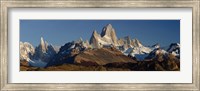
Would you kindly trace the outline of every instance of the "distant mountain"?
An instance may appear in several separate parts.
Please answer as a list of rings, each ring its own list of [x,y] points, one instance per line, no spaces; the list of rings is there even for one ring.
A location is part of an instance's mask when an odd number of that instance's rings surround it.
[[[82,38],[81,38],[78,40],[74,42],[80,43],[83,47],[88,48],[92,48],[92,46],[90,44],[88,40],[84,41],[83,42]]]
[[[157,56],[155,55],[159,55],[157,54],[162,55],[167,55],[171,54],[176,57],[179,58],[180,58],[180,44],[178,43],[171,43],[170,46],[162,48],[161,48],[159,44],[156,44],[151,47],[155,49],[149,54],[147,58],[152,58]]]
[[[52,59],[47,65],[47,66],[58,65],[66,63],[74,63],[73,58],[73,57],[83,51],[87,48],[88,48],[87,42],[88,41],[84,42],[81,40],[77,40],[79,41],[74,41],[66,43],[63,47],[62,45],[59,51]]]
[[[129,48],[134,46],[132,45],[134,45],[132,40],[131,40],[130,36],[126,36],[123,38],[121,38],[118,40],[119,48],[121,51],[125,51]]]
[[[169,49],[168,47],[167,52],[171,53],[175,56],[180,57],[180,44],[178,43],[172,43],[171,45],[170,43]]]
[[[167,51],[164,50],[160,48],[155,48],[154,50],[150,52],[148,56],[147,55],[146,59],[152,59],[157,57],[158,56],[164,56],[168,54]]]
[[[55,56],[56,52],[55,47],[54,49],[53,45],[50,45],[41,37],[40,43],[35,49],[30,43],[26,42],[20,42],[20,60],[23,61],[29,61],[26,63],[28,63],[27,65],[31,66],[42,67],[46,66],[47,63]]]
[[[20,61],[30,61],[30,60],[33,56],[35,52],[35,48],[32,46],[33,45],[27,42],[22,43],[24,42],[20,42]]]
[[[56,51],[53,46],[54,45],[49,45],[46,40],[45,42],[44,40],[41,36],[41,40],[40,43],[35,49],[34,59],[37,60],[42,60],[44,62],[48,63],[51,59],[56,53]]]
[[[132,44],[128,49],[124,51],[124,54],[129,56],[134,57],[138,60],[144,60],[145,57],[149,55],[148,54],[152,51],[150,48],[143,46],[139,40],[135,39],[134,38],[131,42]]]
[[[54,45],[53,47],[57,54],[59,51],[61,46],[57,46],[56,44],[56,46]]]

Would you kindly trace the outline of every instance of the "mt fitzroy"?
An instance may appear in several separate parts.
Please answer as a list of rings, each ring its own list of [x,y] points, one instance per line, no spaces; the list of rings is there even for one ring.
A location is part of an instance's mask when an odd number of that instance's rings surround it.
[[[118,49],[126,55],[128,55],[134,57],[135,57],[135,54],[146,54],[151,52],[152,50],[150,48],[143,46],[141,42],[137,39],[131,39],[130,36],[127,36],[123,38],[118,39],[116,35],[115,30],[112,26],[113,25],[109,24],[107,25],[103,28],[103,29],[101,33],[101,35],[97,33],[97,31],[95,30],[92,35],[90,39],[90,43],[93,48],[112,47],[110,46],[112,46]],[[143,56],[138,59],[142,60],[148,55],[143,55]]]
[[[107,45],[111,45],[111,44],[115,46],[118,46],[117,35],[116,37],[115,29],[111,26],[113,25],[109,24],[108,25],[104,27],[101,33],[101,35],[97,33],[97,32],[95,29],[90,39],[90,43],[93,47],[94,48],[100,48]]]

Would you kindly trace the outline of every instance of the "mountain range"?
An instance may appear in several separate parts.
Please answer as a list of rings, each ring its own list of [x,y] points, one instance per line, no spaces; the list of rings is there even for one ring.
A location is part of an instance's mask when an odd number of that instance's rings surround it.
[[[93,32],[89,41],[88,40],[84,41],[83,41],[81,37],[79,40],[71,41],[60,47],[51,45],[41,37],[41,39],[39,45],[34,48],[30,43],[26,42],[20,42],[20,63],[24,65],[25,62],[26,67],[40,67],[45,68],[62,65],[66,64],[70,64],[84,66],[95,66],[112,67],[116,68],[116,66],[123,65],[123,66],[129,64],[127,65],[133,64],[134,66],[131,66],[131,69],[136,70],[144,70],[140,68],[146,68],[144,67],[139,68],[142,65],[146,66],[149,62],[155,66],[156,65],[157,61],[162,63],[158,63],[158,65],[162,65],[160,69],[158,70],[165,70],[168,68],[165,68],[167,64],[165,65],[163,60],[167,60],[168,62],[168,58],[174,62],[169,61],[172,63],[177,64],[171,69],[175,70],[179,69],[180,64],[179,59],[180,61],[180,44],[178,43],[173,43],[169,44],[168,48],[161,48],[159,44],[158,43],[154,45],[150,46],[145,46],[137,39],[131,39],[131,37],[130,36],[126,36],[118,39],[115,30],[112,26],[111,24],[107,24],[102,30],[103,31],[99,34],[95,29]],[[156,70],[156,67],[155,67],[151,70]],[[145,70],[151,69],[147,67]],[[137,64],[137,68],[135,65]],[[139,63],[140,65],[139,67],[138,65]],[[129,65],[128,68],[130,68]],[[161,66],[157,67],[158,68]]]

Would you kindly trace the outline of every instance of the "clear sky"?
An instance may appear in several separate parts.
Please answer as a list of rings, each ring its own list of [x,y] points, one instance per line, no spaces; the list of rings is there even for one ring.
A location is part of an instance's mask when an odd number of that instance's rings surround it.
[[[180,20],[20,20],[20,41],[24,42],[28,42],[36,46],[40,43],[40,38],[42,37],[50,44],[56,45],[58,46],[62,46],[66,43],[71,41],[80,39],[81,36],[83,40],[89,40],[91,36],[93,31],[96,30],[100,34],[104,26],[111,23],[116,32],[117,37],[120,38],[127,36],[129,36],[132,38],[136,38],[140,40],[144,45],[149,46],[159,43],[162,46],[166,46],[170,44],[171,43],[180,43]]]

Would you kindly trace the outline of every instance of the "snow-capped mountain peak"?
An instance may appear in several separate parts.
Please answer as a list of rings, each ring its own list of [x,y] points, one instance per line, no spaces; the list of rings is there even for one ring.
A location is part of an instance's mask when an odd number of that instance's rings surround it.
[[[168,53],[166,51],[160,48],[157,48],[155,49],[149,53],[149,55],[145,58],[150,59],[151,59],[157,56],[158,55],[166,55]]]
[[[56,53],[54,46],[51,44],[49,45],[45,40],[44,42],[43,36],[42,38],[41,36],[40,43],[35,49],[30,43],[26,42],[20,42],[20,61],[28,61],[28,65],[31,66],[38,67],[42,67],[46,66],[47,62],[48,62],[53,58]]]
[[[42,36],[41,39],[40,43],[35,49],[34,60],[41,60],[45,62],[48,62],[51,58],[52,57],[56,54],[56,50],[55,50],[53,45],[51,43],[50,46],[46,40],[45,42]]]
[[[134,57],[138,60],[144,60],[144,58],[148,56],[148,55],[152,50],[148,47],[143,46],[139,40],[137,39],[132,39],[134,40],[130,41],[131,43],[127,45],[131,45],[129,46],[125,46],[128,48],[123,48],[126,50],[122,51],[124,54],[129,56]],[[130,40],[130,37],[127,37],[126,41],[127,43],[127,40]]]
[[[35,48],[32,46],[33,45],[27,42],[22,43],[24,42],[20,42],[20,60],[29,61],[30,61],[30,60],[33,56],[35,52]]]

